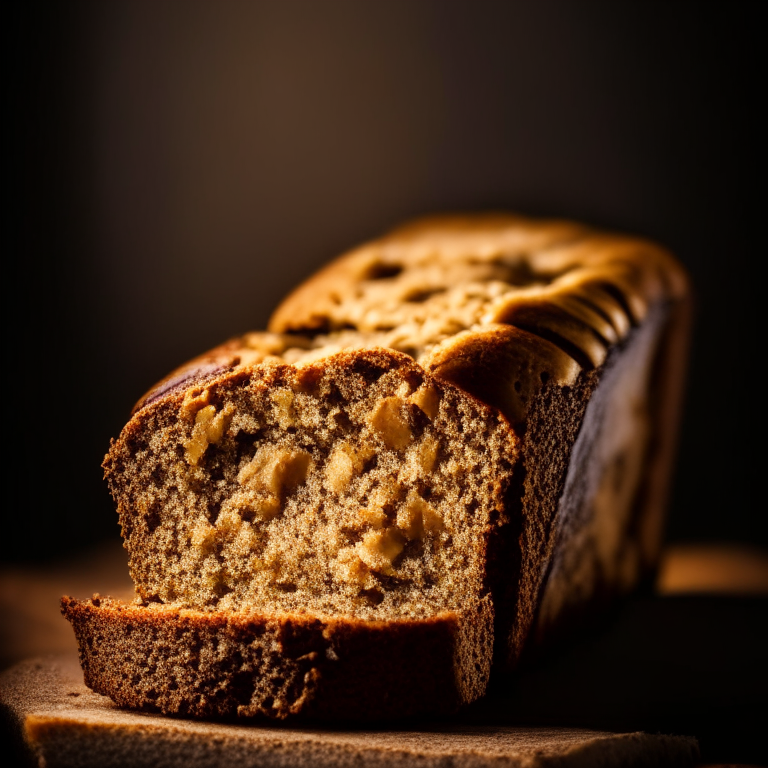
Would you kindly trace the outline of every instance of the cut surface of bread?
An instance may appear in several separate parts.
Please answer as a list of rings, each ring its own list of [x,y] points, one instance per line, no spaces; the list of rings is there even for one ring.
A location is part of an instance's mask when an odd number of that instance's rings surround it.
[[[116,500],[136,588],[142,599],[204,609],[260,609],[375,619],[418,618],[472,604],[487,591],[486,554],[489,536],[506,521],[504,507],[516,454],[516,440],[503,416],[453,386],[433,379],[403,354],[380,350],[336,355],[305,367],[280,365],[238,370],[152,403],[137,413],[113,446],[104,467]]]
[[[111,630],[113,654],[136,667],[126,627],[164,627],[163,631],[250,632],[269,620],[301,632],[319,626],[371,638],[354,647],[389,686],[373,701],[360,692],[359,717],[374,718],[415,681],[393,638],[432,636],[439,626],[446,645],[440,694],[409,695],[407,713],[442,711],[483,695],[491,665],[511,670],[526,647],[543,642],[569,617],[634,587],[655,566],[674,449],[688,326],[686,277],[672,257],[650,243],[562,222],[538,222],[510,216],[435,218],[405,228],[341,257],[297,289],[275,312],[268,331],[236,338],[176,370],[143,397],[103,463],[117,505],[133,578],[143,606],[67,602],[65,613],[76,627],[90,685],[122,700],[105,665],[82,649],[91,632]],[[331,668],[313,662],[302,672],[276,672],[276,679],[309,674],[311,694],[262,693],[265,700],[294,702],[274,707],[238,699],[237,712],[286,717],[315,711],[308,702],[334,696]],[[157,698],[160,711],[215,712],[190,704],[191,688]],[[412,663],[420,669],[432,669],[436,646],[413,639]],[[246,679],[259,664],[243,661]],[[393,639],[391,653],[385,650],[388,626]]]

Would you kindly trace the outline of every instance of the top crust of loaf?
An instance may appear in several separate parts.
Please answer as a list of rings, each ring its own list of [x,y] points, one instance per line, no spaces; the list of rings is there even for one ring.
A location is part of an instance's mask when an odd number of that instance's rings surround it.
[[[601,367],[611,349],[626,339],[632,327],[642,323],[653,304],[683,301],[689,291],[685,272],[666,251],[649,242],[632,237],[602,233],[578,224],[561,221],[538,221],[508,214],[433,217],[415,222],[339,257],[293,291],[277,308],[269,324],[269,333],[252,333],[230,341],[176,370],[138,403],[137,408],[182,381],[235,366],[278,361],[302,364],[344,350],[383,347],[407,353],[429,372],[453,382],[503,412],[513,425],[524,425],[530,403],[546,382],[572,387],[579,373]]]
[[[475,322],[512,324],[525,329],[528,315],[546,309],[553,315],[545,320],[554,332],[568,339],[596,366],[606,357],[587,334],[588,330],[610,343],[626,336],[629,321],[641,321],[650,304],[664,296],[677,299],[686,292],[686,278],[673,259],[658,246],[636,238],[599,233],[584,226],[560,221],[536,221],[509,215],[432,217],[401,227],[384,237],[360,247],[334,261],[296,289],[274,312],[268,329],[274,333],[331,330],[352,326],[362,332],[388,331],[392,313],[403,322],[439,314],[430,306],[422,309],[418,306],[445,303],[445,315],[457,306],[444,300],[454,287],[474,286],[477,305]]]
[[[625,339],[631,327],[641,322],[654,302],[678,300],[687,293],[687,277],[673,258],[660,247],[640,239],[597,232],[581,225],[559,221],[536,221],[517,216],[495,215],[433,217],[406,225],[335,260],[295,290],[275,311],[269,325],[270,332],[321,334],[322,343],[344,343],[344,328],[371,337],[368,343],[395,348],[414,356],[426,369],[454,381],[453,374],[464,380],[477,366],[516,374],[513,379],[526,398],[507,393],[490,401],[516,423],[524,420],[530,395],[540,390],[542,377],[564,386],[572,385],[579,370],[602,366],[610,348]],[[509,343],[497,343],[507,333]]]

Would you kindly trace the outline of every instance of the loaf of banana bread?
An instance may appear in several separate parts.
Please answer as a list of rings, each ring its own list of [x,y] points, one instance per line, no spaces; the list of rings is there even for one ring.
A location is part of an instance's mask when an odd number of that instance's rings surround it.
[[[180,368],[143,397],[104,461],[141,605],[65,599],[62,609],[76,630],[87,684],[124,705],[195,715],[374,719],[450,711],[483,695],[492,669],[511,669],[525,648],[539,644],[570,618],[637,585],[655,566],[673,454],[688,328],[688,289],[684,272],[666,252],[642,240],[599,233],[578,225],[498,215],[440,218],[418,222],[345,255],[298,288],[275,312],[268,331],[237,338]]]

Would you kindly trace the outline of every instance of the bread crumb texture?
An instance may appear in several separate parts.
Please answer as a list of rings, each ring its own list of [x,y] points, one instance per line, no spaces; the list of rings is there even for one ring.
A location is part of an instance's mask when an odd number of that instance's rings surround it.
[[[207,610],[245,609],[348,616],[368,619],[421,618],[474,603],[486,590],[486,545],[492,530],[504,522],[502,509],[518,447],[504,417],[453,386],[435,380],[403,354],[378,350],[341,354],[304,366],[279,365],[239,368],[202,385],[161,399],[134,415],[105,460],[106,474],[118,506],[133,578],[141,599]]]

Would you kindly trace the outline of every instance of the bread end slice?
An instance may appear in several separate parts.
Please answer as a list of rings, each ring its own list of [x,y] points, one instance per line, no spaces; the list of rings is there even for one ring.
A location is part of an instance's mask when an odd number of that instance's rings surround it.
[[[65,596],[61,602],[63,616],[74,626],[86,685],[121,706],[172,715],[211,719],[315,720],[354,721],[391,720],[424,715],[448,714],[483,695],[490,671],[493,637],[493,613],[489,597],[464,612],[445,612],[423,619],[360,620],[348,617],[318,617],[285,613],[272,615],[228,611],[206,612],[155,604],[139,606],[99,597],[81,601]]]

